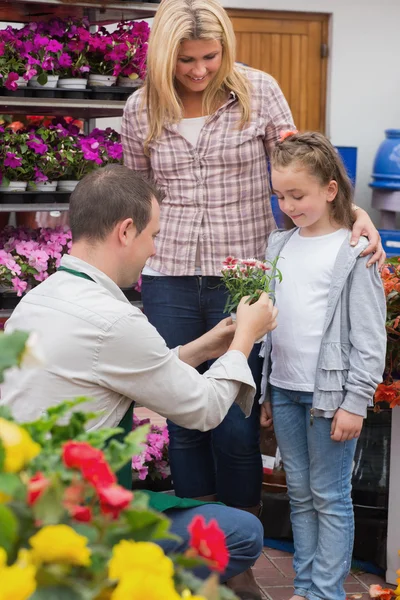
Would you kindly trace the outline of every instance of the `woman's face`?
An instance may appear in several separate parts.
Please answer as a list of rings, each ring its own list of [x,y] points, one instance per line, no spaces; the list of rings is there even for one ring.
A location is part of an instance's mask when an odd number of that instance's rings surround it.
[[[203,92],[219,70],[222,62],[222,46],[220,40],[204,40],[186,40],[181,43],[178,55],[175,73],[176,79],[185,90],[191,92]]]

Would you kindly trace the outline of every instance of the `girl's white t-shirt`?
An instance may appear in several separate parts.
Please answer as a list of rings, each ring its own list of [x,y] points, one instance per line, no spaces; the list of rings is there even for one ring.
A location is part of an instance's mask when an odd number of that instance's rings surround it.
[[[178,130],[181,136],[189,141],[192,146],[196,147],[197,143],[201,130],[204,125],[207,118],[205,115],[201,117],[182,119],[178,124]],[[159,276],[165,276],[165,274],[159,272],[154,270],[147,266],[145,266],[142,272],[144,275]],[[195,275],[201,275],[201,268],[197,264],[199,261],[198,253],[197,251]]]
[[[309,392],[314,392],[316,370],[334,265],[340,247],[349,234],[348,229],[342,229],[326,235],[315,237],[303,237],[299,228],[290,238],[280,253],[278,267],[282,274],[282,282],[276,284],[276,305],[279,311],[277,320],[278,326],[272,333],[272,369],[269,380],[272,385],[290,390]]]

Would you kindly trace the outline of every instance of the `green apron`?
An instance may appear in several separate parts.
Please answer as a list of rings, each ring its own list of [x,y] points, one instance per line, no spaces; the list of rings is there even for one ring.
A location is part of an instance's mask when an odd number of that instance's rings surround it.
[[[160,513],[172,508],[183,509],[197,507],[206,504],[214,503],[215,504],[223,504],[218,502],[205,502],[198,500],[187,498],[180,498],[173,495],[147,490],[140,490],[148,495],[149,499],[149,506]],[[125,436],[129,434],[132,430],[133,424],[133,413],[134,403],[133,401],[118,426],[124,430],[111,438],[122,442]],[[116,473],[119,484],[128,490],[132,490],[132,468],[131,461],[130,461]],[[95,282],[95,280],[85,273],[61,266],[57,271],[63,271],[82,278]]]

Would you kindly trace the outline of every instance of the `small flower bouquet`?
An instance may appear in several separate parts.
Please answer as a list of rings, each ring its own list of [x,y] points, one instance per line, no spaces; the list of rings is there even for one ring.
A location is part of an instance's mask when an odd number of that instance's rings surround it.
[[[375,409],[377,409],[377,404],[381,402],[389,402],[391,408],[400,405],[400,257],[395,257],[388,260],[381,274],[383,282],[387,305],[386,329],[387,333],[387,344],[386,363],[383,382],[379,385],[375,394]]]
[[[221,272],[223,282],[229,294],[224,311],[228,313],[235,313],[240,302],[243,297],[249,296],[248,302],[253,303],[259,298],[261,292],[271,293],[271,282],[275,279],[281,282],[282,278],[280,271],[277,268],[278,257],[274,262],[262,261],[254,259],[239,259],[229,256],[224,262]]]

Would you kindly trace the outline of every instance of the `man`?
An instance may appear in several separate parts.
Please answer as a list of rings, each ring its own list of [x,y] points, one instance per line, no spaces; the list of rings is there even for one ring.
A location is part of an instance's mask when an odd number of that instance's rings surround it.
[[[159,230],[160,192],[138,174],[122,166],[112,165],[88,174],[78,185],[70,198],[70,221],[73,243],[70,255],[63,257],[58,272],[32,290],[23,298],[7,323],[6,329],[34,330],[38,333],[48,364],[41,372],[21,371],[8,377],[2,390],[1,404],[9,406],[15,418],[23,422],[38,418],[43,410],[68,398],[84,395],[93,398],[86,410],[101,412],[90,424],[91,429],[117,426],[128,415],[133,402],[137,402],[188,428],[205,431],[215,427],[222,421],[233,402],[237,402],[246,414],[250,414],[255,388],[247,358],[256,340],[276,326],[276,311],[266,293],[253,305],[242,302],[238,309],[236,328],[228,318],[202,337],[184,346],[171,350],[139,309],[129,304],[120,288],[131,286],[139,277],[146,260],[155,253],[154,241]],[[195,514],[213,515],[225,531],[231,558],[225,576],[231,578],[246,570],[261,552],[262,534],[259,522],[250,514],[214,504],[186,510],[170,510],[166,512],[172,520],[172,529],[187,543],[186,525]],[[203,376],[194,368],[205,361],[218,358]]]

